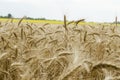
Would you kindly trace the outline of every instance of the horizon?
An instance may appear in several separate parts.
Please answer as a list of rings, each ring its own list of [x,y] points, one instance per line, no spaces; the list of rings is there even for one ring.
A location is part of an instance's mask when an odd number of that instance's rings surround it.
[[[42,1],[38,0],[31,1],[27,0],[0,0],[0,15],[4,16],[8,14],[9,13],[10,13],[14,16],[13,17],[23,18],[21,17],[26,16],[34,18],[44,18],[52,20],[63,20],[63,16],[66,15],[68,20],[75,20],[84,19],[88,22],[112,22],[114,21],[116,16],[118,17],[118,22],[119,20],[120,15],[117,14],[120,14],[120,9],[119,11],[120,4],[119,6],[120,1],[118,0],[86,0],[65,0],[67,1],[61,0],[50,0],[52,1],[46,0]]]

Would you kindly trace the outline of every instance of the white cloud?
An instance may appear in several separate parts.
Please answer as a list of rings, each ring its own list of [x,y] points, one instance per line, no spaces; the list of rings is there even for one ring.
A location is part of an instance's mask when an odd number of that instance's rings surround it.
[[[31,11],[27,11],[27,12],[31,12],[32,13],[28,13],[32,16],[34,16],[38,17],[39,15],[44,16],[49,18],[62,19],[62,16],[65,14],[67,14],[69,19],[70,19],[87,18],[89,22],[91,20],[99,21],[103,21],[103,20],[107,21],[111,21],[115,15],[118,15],[119,17],[120,11],[120,4],[119,6],[120,0],[0,0],[1,3],[1,1],[4,2],[8,2],[12,4],[18,4],[24,5],[25,9],[23,10],[25,10],[29,9],[28,10],[32,9],[32,12]],[[17,9],[16,11],[16,15],[23,13],[21,12],[22,13],[17,13]],[[20,5],[19,6],[15,5],[17,6],[15,7],[20,7]],[[25,5],[29,5],[28,7],[26,6]]]

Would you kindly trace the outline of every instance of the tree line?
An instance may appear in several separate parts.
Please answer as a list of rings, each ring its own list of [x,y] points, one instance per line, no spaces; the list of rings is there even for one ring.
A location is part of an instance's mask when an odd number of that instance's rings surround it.
[[[35,18],[24,16],[27,18],[25,19],[36,20],[48,20],[45,18]],[[10,13],[5,16],[0,16],[0,18],[14,18],[16,17],[12,17],[14,16]]]

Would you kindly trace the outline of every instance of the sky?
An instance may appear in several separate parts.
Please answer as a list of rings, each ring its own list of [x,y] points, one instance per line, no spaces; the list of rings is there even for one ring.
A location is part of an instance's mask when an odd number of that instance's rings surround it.
[[[9,12],[10,13],[15,17],[19,17],[20,18],[24,16],[34,17],[35,18],[39,18],[43,17],[47,19],[50,19],[63,20],[63,16],[66,15],[68,20],[76,20],[83,19],[83,17],[86,21],[103,22],[113,22],[116,15],[117,16],[119,21],[120,13],[120,0],[0,0],[0,15],[6,16]]]

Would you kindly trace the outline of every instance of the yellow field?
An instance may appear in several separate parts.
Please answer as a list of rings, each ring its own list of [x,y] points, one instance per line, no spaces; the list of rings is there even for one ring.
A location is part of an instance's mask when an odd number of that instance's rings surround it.
[[[25,20],[25,18],[22,22],[37,23],[44,23],[57,24],[63,24],[63,22],[61,21],[49,20]],[[12,19],[0,18],[0,21],[5,21],[3,22],[11,21]],[[14,19],[13,18],[13,22],[19,22],[20,19]]]
[[[51,20],[25,20],[25,19],[21,22],[26,23],[26,22],[31,23],[41,23],[46,24],[44,23],[57,24],[63,24],[63,21]],[[18,23],[20,19],[10,19],[4,18],[0,18],[0,22],[11,22],[11,21],[15,23]],[[82,25],[97,25],[97,23],[91,22],[82,22],[78,24]]]

